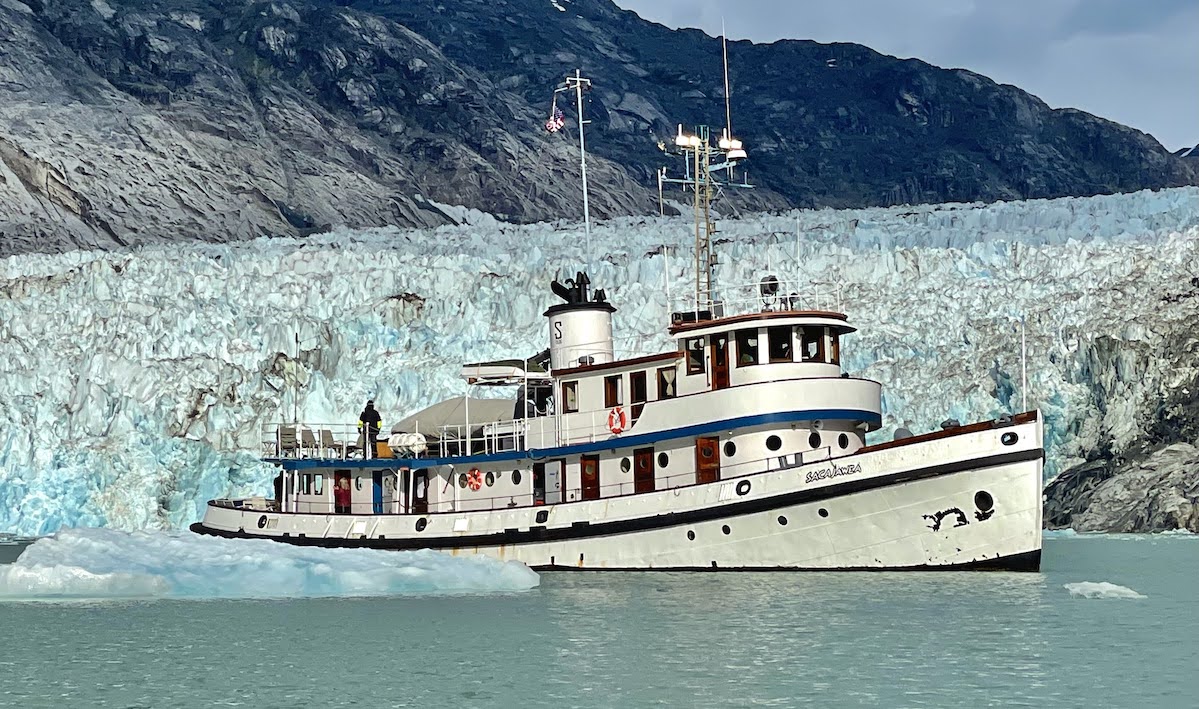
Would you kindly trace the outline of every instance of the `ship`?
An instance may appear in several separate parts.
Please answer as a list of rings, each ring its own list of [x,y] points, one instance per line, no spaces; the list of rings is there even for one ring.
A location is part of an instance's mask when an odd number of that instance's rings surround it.
[[[582,269],[569,278],[550,280],[544,314],[548,345],[531,346],[533,354],[461,365],[468,393],[411,414],[380,438],[344,424],[278,423],[264,427],[263,458],[278,469],[273,496],[210,500],[192,532],[236,539],[263,539],[300,546],[437,551],[521,562],[536,570],[1039,570],[1042,542],[1043,419],[1036,409],[963,425],[949,418],[937,429],[917,436],[902,428],[889,440],[871,440],[883,426],[882,383],[844,372],[841,353],[857,330],[845,313],[809,293],[803,284],[768,275],[755,283],[720,287],[714,276],[712,201],[735,185],[732,173],[747,152],[726,126],[715,145],[704,125],[685,133],[681,125],[673,145],[688,161],[684,179],[659,174],[659,185],[679,183],[695,198],[695,286],[686,307],[664,313],[663,351],[617,354],[613,335],[616,306]],[[479,387],[500,388],[503,396],[471,397]],[[576,74],[572,85],[578,92],[586,81]]]

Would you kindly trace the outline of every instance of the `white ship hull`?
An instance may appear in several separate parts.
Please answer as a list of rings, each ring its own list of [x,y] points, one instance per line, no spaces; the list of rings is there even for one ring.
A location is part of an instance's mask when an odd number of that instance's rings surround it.
[[[977,424],[953,433],[865,448],[857,453],[801,466],[765,470],[735,478],[613,498],[502,510],[383,515],[287,513],[239,508],[233,504],[214,500],[195,532],[238,538],[263,538],[295,544],[334,547],[401,549],[432,548],[456,555],[477,554],[522,562],[536,569],[635,570],[740,570],[985,569],[1038,570],[1040,560],[1043,456],[1040,416],[1030,415],[1018,423]]]

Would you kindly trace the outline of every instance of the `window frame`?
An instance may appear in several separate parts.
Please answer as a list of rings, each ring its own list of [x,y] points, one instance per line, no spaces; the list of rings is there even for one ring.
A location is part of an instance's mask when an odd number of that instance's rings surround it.
[[[563,381],[561,385],[562,401],[562,413],[577,413],[580,409],[580,405],[578,391],[579,380],[572,380],[568,381]]]
[[[840,360],[839,331],[828,327],[830,341],[829,344],[829,363],[840,366]]]
[[[761,343],[760,328],[741,328],[734,332],[734,339],[737,349],[735,367],[742,368],[755,366],[761,363],[760,358]],[[752,351],[752,361],[742,362],[745,351]],[[749,343],[752,337],[752,345]]]
[[[766,331],[768,363],[789,363],[794,362],[794,328],[785,325],[781,326],[767,326]],[[774,351],[776,340],[784,345],[787,352],[786,356],[776,356]]]
[[[825,342],[826,328],[815,326],[796,326],[799,330],[801,349],[801,362],[806,363],[826,363],[825,350]],[[808,343],[813,341],[816,345],[816,352],[810,359],[808,356]],[[813,332],[815,336],[814,340],[809,339],[809,332]]]
[[[698,374],[704,374],[706,371],[707,337],[703,336],[688,338],[683,339],[683,348],[686,361],[686,373],[688,376]],[[698,348],[692,349],[692,343],[698,343]],[[693,363],[693,354],[698,355],[698,359]]]
[[[623,386],[623,380],[624,378],[623,373],[613,375],[605,376],[603,380],[604,392],[604,407],[608,409],[624,405]]]
[[[657,392],[657,400],[663,400],[677,397],[678,378],[677,371],[677,367],[672,366],[661,367],[656,370]],[[666,377],[669,372],[674,374],[673,379],[667,382]],[[668,388],[674,391],[667,391]]]

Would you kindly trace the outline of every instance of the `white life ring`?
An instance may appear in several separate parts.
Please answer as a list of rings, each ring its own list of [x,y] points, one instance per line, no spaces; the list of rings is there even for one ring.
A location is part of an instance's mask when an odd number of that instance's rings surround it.
[[[608,417],[608,426],[610,431],[614,434],[620,434],[628,425],[627,417],[622,407],[617,406],[610,410]]]

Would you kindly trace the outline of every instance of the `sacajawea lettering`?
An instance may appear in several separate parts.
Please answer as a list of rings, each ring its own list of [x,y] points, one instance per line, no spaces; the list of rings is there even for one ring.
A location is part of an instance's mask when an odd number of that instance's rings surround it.
[[[863,470],[860,463],[855,463],[844,466],[840,466],[833,464],[829,467],[807,472],[805,482],[808,483],[818,480],[859,473]]]

